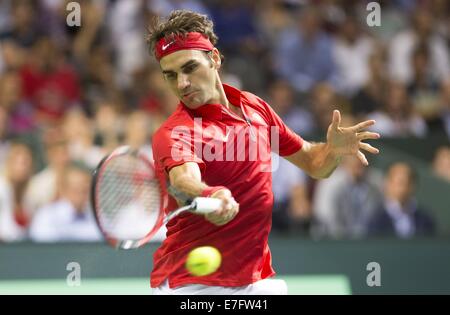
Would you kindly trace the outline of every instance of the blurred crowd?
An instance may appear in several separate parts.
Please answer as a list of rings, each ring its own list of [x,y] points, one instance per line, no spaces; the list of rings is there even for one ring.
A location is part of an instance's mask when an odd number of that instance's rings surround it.
[[[218,47],[226,58],[221,73],[224,82],[254,93],[265,99],[294,131],[306,138],[323,137],[331,120],[332,109],[339,108],[347,125],[366,118],[378,120],[375,129],[385,138],[426,138],[438,135],[447,139],[447,143],[439,147],[430,163],[435,176],[450,183],[450,3],[446,0],[405,0],[377,1],[381,7],[381,26],[369,27],[366,22],[368,1],[345,0],[81,0],[81,26],[67,26],[67,0],[0,0],[0,241],[93,241],[101,239],[89,206],[90,173],[105,154],[122,144],[144,149],[151,155],[151,135],[179,103],[167,89],[158,64],[149,54],[146,42],[146,28],[154,16],[167,16],[173,9],[188,9],[206,14],[214,21],[219,40]],[[274,205],[273,230],[280,233],[298,232],[310,237],[355,238],[379,235],[403,238],[436,234],[436,223],[429,211],[417,202],[415,190],[417,182],[416,170],[404,161],[393,163],[384,174],[372,168],[364,168],[356,159],[346,159],[329,180],[315,182],[283,159],[273,175]]]

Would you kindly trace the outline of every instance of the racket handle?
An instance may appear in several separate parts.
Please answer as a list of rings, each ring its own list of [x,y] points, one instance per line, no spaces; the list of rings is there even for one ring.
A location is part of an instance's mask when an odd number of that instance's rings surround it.
[[[202,214],[210,213],[216,211],[220,209],[222,205],[222,200],[217,198],[198,197],[193,200],[194,211],[198,213],[204,213]]]

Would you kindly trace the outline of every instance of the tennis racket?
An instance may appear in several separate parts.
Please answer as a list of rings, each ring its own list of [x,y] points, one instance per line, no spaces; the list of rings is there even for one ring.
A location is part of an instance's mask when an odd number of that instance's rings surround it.
[[[114,247],[121,249],[131,249],[139,247],[150,241],[160,228],[179,214],[190,211],[190,212],[205,214],[219,210],[223,202],[219,199],[198,197],[193,199],[186,198],[181,192],[175,190],[172,186],[168,189],[170,193],[187,204],[165,216],[164,209],[168,202],[168,194],[163,195],[153,164],[144,154],[127,146],[121,146],[103,158],[93,173],[91,197],[91,201],[97,223],[106,240]]]

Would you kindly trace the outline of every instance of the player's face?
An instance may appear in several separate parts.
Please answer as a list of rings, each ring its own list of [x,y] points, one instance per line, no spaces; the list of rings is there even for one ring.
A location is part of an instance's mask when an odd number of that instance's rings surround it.
[[[171,89],[180,100],[188,107],[194,109],[205,104],[210,103],[215,99],[218,93],[217,83],[218,84],[217,64],[212,59],[217,57],[211,57],[203,51],[195,50],[180,50],[164,57],[160,60],[160,65],[164,76]]]

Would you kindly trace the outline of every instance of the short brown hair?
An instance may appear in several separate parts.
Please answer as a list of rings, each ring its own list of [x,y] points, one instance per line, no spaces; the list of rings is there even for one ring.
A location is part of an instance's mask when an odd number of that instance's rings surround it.
[[[173,10],[168,18],[160,18],[158,17],[153,20],[149,28],[149,34],[147,40],[149,51],[153,56],[156,43],[162,38],[166,38],[168,39],[172,36],[184,35],[190,32],[197,32],[206,35],[214,46],[217,44],[218,38],[213,29],[213,23],[207,16],[188,10]]]

